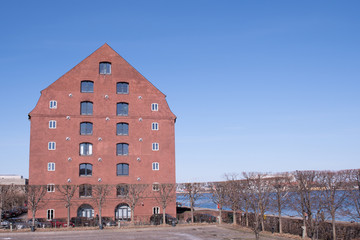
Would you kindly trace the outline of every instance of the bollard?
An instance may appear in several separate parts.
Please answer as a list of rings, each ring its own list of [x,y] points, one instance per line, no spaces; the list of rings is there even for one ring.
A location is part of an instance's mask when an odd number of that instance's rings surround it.
[[[14,224],[10,223],[10,231],[13,231],[13,225]]]
[[[118,227],[120,230],[121,223],[120,219],[119,221],[118,219]]]

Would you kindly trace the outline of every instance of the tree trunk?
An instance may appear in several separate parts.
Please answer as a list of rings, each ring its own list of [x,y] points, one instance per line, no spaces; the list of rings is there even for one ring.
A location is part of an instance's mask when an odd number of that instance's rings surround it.
[[[220,207],[219,212],[219,224],[222,224],[222,210]]]
[[[134,218],[134,209],[132,206],[131,211],[131,224],[134,225],[135,225]]]
[[[67,209],[68,207],[67,212],[67,216],[68,214],[67,219],[67,226],[69,229],[70,225],[70,207],[68,204]]]
[[[335,218],[335,214],[332,214],[332,228],[333,236],[333,240],[336,240],[336,227]]]
[[[248,214],[248,209],[246,209],[246,219],[245,217],[246,223],[246,227],[249,227],[249,223]]]
[[[32,225],[34,228],[35,224],[35,212],[36,212],[33,208],[32,215]]]
[[[236,215],[236,210],[233,210],[233,225],[236,225],[237,224]]]
[[[262,213],[260,216],[261,220],[260,218],[261,228],[262,229],[260,230],[265,231],[264,224],[264,216]]]
[[[102,226],[102,214],[101,216],[102,211],[101,204],[99,207],[99,226]]]
[[[163,208],[163,225],[166,225],[166,208]]]
[[[282,222],[281,211],[279,211],[279,233],[282,234]]]
[[[194,208],[193,201],[191,201],[191,222],[194,223]]]

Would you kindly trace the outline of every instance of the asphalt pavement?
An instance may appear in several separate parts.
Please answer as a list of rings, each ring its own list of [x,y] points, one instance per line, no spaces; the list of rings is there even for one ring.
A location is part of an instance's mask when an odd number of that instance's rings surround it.
[[[46,231],[42,232],[38,231],[32,232],[12,232],[14,233],[6,232],[0,233],[0,240],[39,240],[43,239],[58,240],[73,240],[97,240],[101,239],[108,240],[118,239],[125,240],[158,240],[160,239],[171,240],[240,240],[255,239],[254,233],[248,231],[244,231],[227,227],[221,227],[217,225],[205,225],[203,226],[187,226],[165,227],[135,228],[123,229],[111,228],[113,229],[95,230],[74,230],[70,231],[66,230],[62,231]],[[269,239],[274,240],[284,240],[286,239],[267,234],[260,237],[261,240]]]

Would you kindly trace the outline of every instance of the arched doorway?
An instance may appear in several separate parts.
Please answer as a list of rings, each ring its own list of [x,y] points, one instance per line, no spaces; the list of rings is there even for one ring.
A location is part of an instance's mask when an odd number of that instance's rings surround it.
[[[94,210],[92,206],[88,204],[83,204],[78,208],[77,215],[79,217],[93,218],[94,216]]]
[[[129,204],[122,203],[118,205],[117,206],[115,209],[115,219],[118,220],[127,220],[127,221],[131,220],[131,208],[127,205]]]

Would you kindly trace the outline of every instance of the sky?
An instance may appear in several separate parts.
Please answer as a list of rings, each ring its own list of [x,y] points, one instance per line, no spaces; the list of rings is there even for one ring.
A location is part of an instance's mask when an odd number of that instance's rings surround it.
[[[177,182],[224,180],[224,174],[256,171],[273,173],[300,170],[334,170],[360,168],[360,1],[354,0],[345,1],[313,0],[296,1],[282,0],[194,0],[167,0],[67,1],[14,1],[2,1],[0,12],[0,79],[1,83],[0,106],[0,174],[16,174],[28,177],[30,122],[27,115],[35,106],[40,96],[40,92],[106,42],[160,90],[164,93],[171,109],[177,117],[176,126],[176,174]]]

